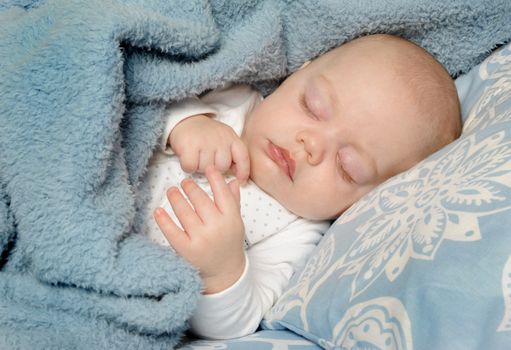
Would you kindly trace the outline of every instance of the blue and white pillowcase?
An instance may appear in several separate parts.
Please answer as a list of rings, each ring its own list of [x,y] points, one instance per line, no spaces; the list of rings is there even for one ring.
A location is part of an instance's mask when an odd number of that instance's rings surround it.
[[[274,331],[270,330],[264,330],[239,338],[224,340],[194,340],[190,342],[185,342],[182,347],[178,347],[178,350],[280,350],[288,349],[297,350],[322,350],[318,345],[296,334],[289,331],[283,330]]]
[[[287,290],[268,314],[262,326],[271,329],[289,329],[328,349],[374,348],[381,349],[511,349],[511,43],[497,51],[466,75],[457,79],[464,123],[462,137],[411,169],[387,181],[358,202],[340,217],[330,229],[305,267],[294,276]]]

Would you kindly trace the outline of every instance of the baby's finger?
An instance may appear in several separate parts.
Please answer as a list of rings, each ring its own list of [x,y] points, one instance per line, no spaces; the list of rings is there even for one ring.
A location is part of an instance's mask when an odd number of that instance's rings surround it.
[[[240,191],[239,180],[235,179],[232,179],[228,184],[230,190],[233,195],[235,200],[238,204],[239,206],[240,198]]]
[[[230,169],[232,161],[230,149],[226,148],[220,148],[222,149],[217,149],[215,153],[215,162],[214,164],[216,169],[220,171],[220,173],[224,174],[226,172]]]
[[[191,152],[186,152],[179,156],[179,159],[181,167],[185,172],[189,173],[193,173],[197,171],[198,170],[199,162],[199,151],[194,152],[190,151]]]
[[[185,193],[192,204],[196,212],[202,221],[205,222],[211,218],[216,214],[218,210],[215,205],[213,201],[205,191],[196,184],[192,179],[186,179],[182,181],[181,185]]]
[[[163,208],[157,208],[153,214],[156,222],[162,232],[168,241],[171,246],[175,249],[177,253],[181,254],[185,248],[189,243],[189,236],[182,229],[178,227]]]
[[[199,160],[198,171],[203,172],[204,172],[206,167],[209,165],[213,165],[215,160],[214,151],[205,150],[201,150],[199,154]]]
[[[179,190],[179,189],[175,187],[171,187],[167,192],[167,197],[175,214],[184,230],[188,233],[192,232],[194,227],[196,227],[202,223],[200,219],[194,210]]]
[[[216,207],[223,213],[231,209],[233,205],[237,205],[231,192],[222,174],[212,166],[207,166],[205,173],[213,192],[214,200]]]
[[[250,172],[250,161],[248,152],[247,148],[244,143],[240,141],[232,144],[231,148],[232,158],[233,163],[235,163],[236,175],[240,183],[244,183],[248,180]]]

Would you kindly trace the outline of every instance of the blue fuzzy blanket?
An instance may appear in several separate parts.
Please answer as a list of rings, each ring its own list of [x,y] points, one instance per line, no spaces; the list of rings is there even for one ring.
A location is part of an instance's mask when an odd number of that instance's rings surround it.
[[[0,349],[171,349],[178,342],[199,295],[200,283],[196,271],[169,250],[150,243],[140,230],[140,209],[147,198],[138,188],[162,124],[162,113],[165,103],[233,81],[249,82],[269,92],[277,81],[310,59],[343,42],[363,34],[385,32],[406,36],[429,50],[453,73],[465,71],[482,60],[493,48],[511,37],[511,5],[510,1],[429,0],[421,1],[389,0],[384,1],[258,0],[39,0],[0,1]]]

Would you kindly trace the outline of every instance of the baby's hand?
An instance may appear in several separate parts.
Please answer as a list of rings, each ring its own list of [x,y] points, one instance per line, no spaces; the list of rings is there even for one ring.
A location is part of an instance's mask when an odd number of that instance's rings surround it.
[[[206,175],[213,191],[214,201],[191,179],[184,180],[181,185],[192,206],[188,202],[176,187],[171,187],[167,192],[168,199],[183,229],[179,228],[162,208],[157,208],[154,213],[155,219],[161,230],[173,248],[182,256],[198,269],[205,287],[205,294],[220,292],[235,283],[241,275],[245,267],[245,259],[243,246],[244,234],[244,225],[240,214],[239,195],[239,185],[236,179],[227,184],[221,174],[210,165],[206,169]]]
[[[233,168],[238,179],[241,183],[245,183],[249,176],[250,165],[248,152],[247,148],[240,138],[230,126],[203,115],[196,115],[188,118],[177,124],[170,134],[168,142],[170,146],[178,157],[183,170],[189,173],[200,172],[204,172],[208,165],[213,165],[220,173],[224,173],[230,169]]]

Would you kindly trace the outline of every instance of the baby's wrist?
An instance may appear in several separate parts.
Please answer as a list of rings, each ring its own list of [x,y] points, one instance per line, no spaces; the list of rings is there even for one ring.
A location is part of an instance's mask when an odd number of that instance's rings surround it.
[[[213,276],[207,277],[203,277],[202,280],[204,287],[203,295],[207,295],[212,294],[219,293],[229,288],[235,284],[242,276],[245,269],[246,260],[243,260],[241,264],[239,264],[231,271],[225,271],[219,274]]]
[[[206,121],[206,122],[211,120],[211,118],[205,115],[201,114],[196,114],[198,115],[193,115],[185,118],[177,123],[172,130],[169,135],[167,139],[167,145],[172,147],[172,142],[171,138],[176,136],[176,134],[180,132],[178,131],[181,129],[191,122],[196,123],[202,121],[200,120]]]

